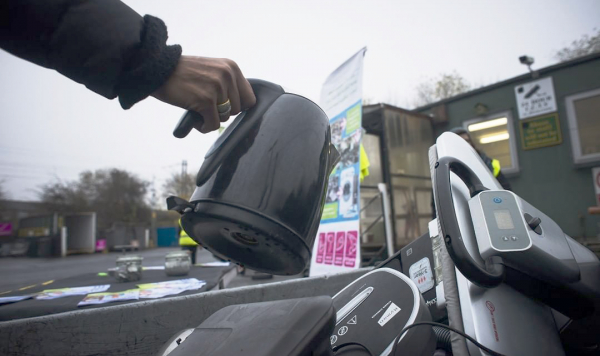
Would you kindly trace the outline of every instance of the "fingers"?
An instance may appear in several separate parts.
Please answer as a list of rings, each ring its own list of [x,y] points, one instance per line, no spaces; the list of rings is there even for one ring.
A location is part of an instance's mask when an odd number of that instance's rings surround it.
[[[236,115],[240,113],[244,109],[245,109],[242,105],[241,98],[239,90],[239,82],[246,80],[241,74],[241,72],[237,64],[233,61],[228,59],[224,59],[229,71],[228,76],[231,80],[229,84],[228,92],[231,103],[232,110],[230,115]]]
[[[240,100],[240,110],[246,110],[254,106],[256,102],[256,98],[249,82],[243,75],[241,71],[236,64],[234,68],[234,77],[236,80],[237,87]]]
[[[219,129],[221,121],[217,103],[221,103],[226,102],[226,95],[224,89],[214,89],[214,86],[213,89],[208,91],[204,91],[201,95],[193,98],[193,105],[187,109],[197,112],[202,116],[203,120],[194,122],[194,128],[202,133],[208,133]],[[216,95],[217,91],[221,94]]]
[[[219,112],[218,106],[227,102],[229,96],[228,89],[231,85],[231,76],[223,66],[218,66],[213,69],[214,73],[212,73],[213,83],[213,88],[212,93],[209,93],[209,97],[202,100],[204,105],[201,105],[205,108],[201,112],[205,119],[203,124],[200,128],[196,128],[202,133],[206,133],[220,129],[220,123],[229,119],[229,116],[223,115]]]
[[[236,115],[240,113],[241,111],[240,95],[239,94],[236,82],[234,81],[228,91],[229,99],[231,103],[231,115]],[[223,120],[221,121],[225,121],[227,120]]]
[[[216,102],[217,107],[217,111],[219,118],[219,128],[220,126],[220,122],[224,122],[228,120],[231,114],[232,109],[233,105],[229,93],[230,89],[228,89],[231,85],[231,80],[222,79],[219,88],[219,93],[218,98]],[[229,112],[226,111],[228,105]]]
[[[234,61],[227,59],[220,59],[222,67],[220,67],[223,71],[220,75],[221,81],[221,85],[226,89],[227,97],[223,100],[229,100],[231,109],[228,115],[222,114],[220,119],[223,122],[227,121],[231,115],[236,115],[240,113],[241,109],[239,92],[238,91],[237,84],[236,71],[237,65]]]
[[[218,105],[230,100],[231,110],[229,114],[234,115],[253,106],[257,101],[250,85],[235,62],[227,59],[182,56],[175,71],[163,85],[156,91],[152,95],[158,99],[170,104],[175,105],[196,112],[203,116],[203,124],[199,120],[194,124],[194,128],[203,133],[207,133],[219,129],[221,121],[228,121],[230,115],[225,114],[219,115]]]
[[[221,122],[217,108],[216,103],[214,105],[210,105],[204,110],[200,112],[204,119],[204,123],[200,125],[195,125],[195,128],[202,133],[206,133],[220,129],[220,122]]]

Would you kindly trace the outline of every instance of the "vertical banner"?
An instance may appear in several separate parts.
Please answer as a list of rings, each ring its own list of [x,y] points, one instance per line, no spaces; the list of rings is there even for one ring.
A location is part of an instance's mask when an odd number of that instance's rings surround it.
[[[311,276],[342,272],[351,269],[359,268],[361,259],[360,252],[359,220],[360,204],[359,180],[360,168],[360,147],[362,131],[362,80],[363,58],[367,48],[363,48],[334,71],[327,79],[322,88],[320,105],[330,119],[332,141],[341,155],[340,162],[330,176],[325,204],[320,226],[314,243],[310,269]]]

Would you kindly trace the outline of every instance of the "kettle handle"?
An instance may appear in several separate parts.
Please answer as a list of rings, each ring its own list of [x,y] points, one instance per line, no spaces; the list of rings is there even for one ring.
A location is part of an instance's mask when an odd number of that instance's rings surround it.
[[[176,138],[183,138],[187,136],[191,131],[194,127],[196,122],[203,124],[204,120],[201,114],[191,110],[187,110],[182,116],[174,129],[173,134]]]
[[[258,79],[250,78],[248,80],[257,99],[257,106],[260,101],[265,101],[269,104],[278,96],[285,92],[281,86]],[[187,110],[182,116],[174,129],[173,134],[176,138],[183,138],[187,136],[196,125],[196,123],[203,124],[204,120],[201,114],[193,111]],[[272,89],[277,88],[274,92],[271,90],[261,90],[261,87],[266,87]]]

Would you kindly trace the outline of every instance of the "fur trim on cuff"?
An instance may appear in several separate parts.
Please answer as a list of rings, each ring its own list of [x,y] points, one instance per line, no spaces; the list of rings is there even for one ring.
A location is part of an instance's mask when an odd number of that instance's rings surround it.
[[[182,52],[181,46],[177,45],[167,46],[167,28],[163,21],[147,14],[144,18],[144,27],[141,39],[141,45],[130,69],[125,71],[121,76],[117,90],[120,103],[123,109],[129,109],[136,103],[144,99],[159,88],[169,77],[175,69]]]

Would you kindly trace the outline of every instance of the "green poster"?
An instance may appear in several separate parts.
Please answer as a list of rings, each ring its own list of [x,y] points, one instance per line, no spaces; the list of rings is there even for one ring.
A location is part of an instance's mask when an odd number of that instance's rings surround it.
[[[333,202],[335,203],[329,203],[324,205],[323,213],[322,216],[322,220],[333,219],[334,219],[338,217],[338,202]]]
[[[347,111],[346,126],[345,131],[346,135],[350,135],[354,132],[361,127],[362,104],[358,103]]]
[[[533,149],[550,146],[557,145],[562,143],[562,139],[559,121],[557,113],[552,113],[554,114],[545,115],[530,119],[520,121],[520,127],[522,146],[524,150]]]

